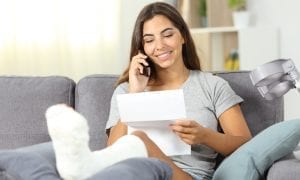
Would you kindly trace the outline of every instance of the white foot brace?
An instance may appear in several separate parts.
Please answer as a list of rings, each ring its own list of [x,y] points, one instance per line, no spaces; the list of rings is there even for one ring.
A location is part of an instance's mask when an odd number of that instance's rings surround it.
[[[122,160],[134,157],[147,157],[147,150],[142,140],[134,135],[127,135],[122,137],[117,141],[113,145],[99,151],[91,152],[88,144],[89,142],[88,125],[84,117],[66,105],[61,104],[52,106],[46,111],[46,116],[49,134],[53,142],[54,149],[56,156],[57,169],[63,179],[72,180],[79,180],[86,179],[97,173],[102,169]]]

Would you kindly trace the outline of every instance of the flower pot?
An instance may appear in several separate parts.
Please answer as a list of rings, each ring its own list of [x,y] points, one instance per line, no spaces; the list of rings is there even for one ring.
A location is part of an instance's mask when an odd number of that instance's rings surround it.
[[[245,28],[249,26],[250,16],[249,12],[247,11],[234,11],[233,14],[233,21],[234,27],[239,28]]]
[[[201,27],[207,27],[207,17],[205,16],[201,16],[200,21],[201,19],[200,23]]]

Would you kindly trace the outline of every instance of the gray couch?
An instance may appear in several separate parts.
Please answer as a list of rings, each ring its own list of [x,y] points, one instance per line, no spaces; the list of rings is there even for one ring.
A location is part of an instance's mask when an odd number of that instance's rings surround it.
[[[12,149],[41,143],[50,141],[46,125],[44,114],[47,107],[59,103],[65,103],[72,106],[86,118],[90,127],[90,147],[95,150],[105,147],[106,141],[105,126],[108,115],[111,97],[117,77],[116,75],[93,75],[85,77],[76,83],[69,78],[57,76],[45,77],[0,77],[0,149]],[[249,72],[243,71],[238,72],[219,72],[215,74],[227,80],[235,91],[238,94],[245,100],[241,106],[252,134],[255,135],[267,127],[283,120],[283,97],[272,101],[267,101],[263,99],[255,88],[253,87],[249,78]],[[300,164],[291,157],[287,158],[274,164],[266,174],[267,179],[279,179],[283,174],[295,175],[299,172]],[[0,179],[8,179],[12,177],[2,169],[0,172]],[[295,166],[299,169],[295,171]]]

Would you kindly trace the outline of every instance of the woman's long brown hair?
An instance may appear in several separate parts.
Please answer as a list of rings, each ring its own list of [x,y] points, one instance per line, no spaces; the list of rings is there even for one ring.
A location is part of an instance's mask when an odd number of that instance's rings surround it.
[[[184,42],[182,50],[183,60],[185,65],[187,69],[194,70],[201,70],[200,61],[197,55],[195,46],[191,35],[188,27],[184,20],[178,11],[172,6],[166,3],[159,2],[155,2],[144,7],[138,16],[135,24],[132,36],[131,45],[130,56],[130,60],[128,66],[119,78],[116,84],[116,86],[124,82],[128,82],[129,78],[129,69],[131,60],[133,56],[138,55],[139,51],[144,52],[143,41],[142,36],[143,38],[143,29],[144,23],[152,18],[157,15],[162,15],[168,18],[172,23],[180,32],[183,38],[184,38]],[[152,66],[150,78],[155,80],[156,72],[154,66]]]

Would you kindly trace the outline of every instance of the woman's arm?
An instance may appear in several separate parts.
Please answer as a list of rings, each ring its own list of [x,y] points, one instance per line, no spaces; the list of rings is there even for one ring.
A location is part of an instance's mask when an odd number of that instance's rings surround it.
[[[206,137],[204,140],[204,143],[209,146],[213,148],[218,152],[221,153],[226,156],[230,154],[243,144],[249,140],[250,140],[252,136],[242,113],[239,105],[236,105],[223,112],[219,118],[220,125],[224,133],[221,133],[213,131],[209,129],[207,130]]]
[[[147,85],[149,80],[149,76],[147,76],[143,75],[143,71],[145,66],[149,66],[148,62],[146,60],[147,56],[141,53],[139,53],[133,57],[130,63],[129,74],[129,78],[128,93],[132,93],[143,92],[145,89]],[[109,130],[109,137],[107,143],[108,146],[112,144],[118,139],[122,136],[123,136],[127,134],[127,125],[126,125],[119,120],[118,123]]]
[[[230,154],[247,141],[251,139],[251,134],[244,117],[242,113],[239,105],[236,105],[223,112],[219,118],[219,121],[224,133],[217,132],[209,128],[206,128],[194,121],[189,121],[181,120],[172,125],[172,129],[177,133],[182,140],[189,144],[203,144],[226,156]]]
[[[107,145],[108,146],[112,145],[116,140],[123,136],[127,134],[127,125],[126,125],[119,120],[117,124],[110,129],[108,138]]]

